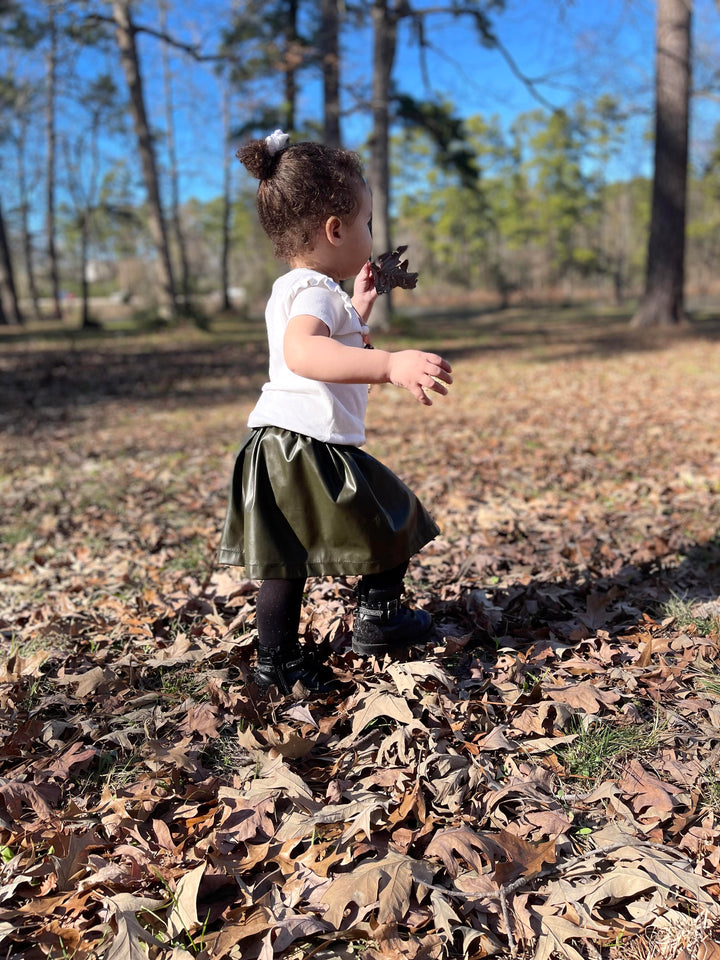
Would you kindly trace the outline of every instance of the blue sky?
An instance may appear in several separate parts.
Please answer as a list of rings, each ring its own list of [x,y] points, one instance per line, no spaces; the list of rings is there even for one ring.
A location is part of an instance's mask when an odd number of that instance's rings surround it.
[[[623,177],[650,173],[652,154],[649,138],[654,83],[654,1],[646,0],[507,0],[505,11],[495,17],[497,35],[523,74],[534,80],[538,94],[554,106],[565,106],[579,99],[590,101],[602,93],[610,93],[635,106],[626,145],[612,175]],[[397,88],[421,96],[431,92],[453,102],[461,114],[497,115],[507,124],[520,113],[541,105],[497,51],[481,47],[470,22],[447,15],[432,15],[427,34],[433,48],[426,53],[427,79],[422,76],[419,54],[407,24],[401,25],[395,74]],[[706,72],[702,64],[720,61],[720,16],[713,0],[696,0],[694,31],[699,77]],[[355,92],[367,92],[370,83],[372,42],[369,28],[344,35],[344,80]],[[692,132],[695,156],[700,156],[720,113],[717,102],[697,102],[694,107]],[[218,117],[211,98],[200,111],[194,106],[195,119],[201,122],[202,136],[208,140],[205,161],[215,155]],[[299,102],[301,116],[319,118],[320,83],[307,75]],[[358,146],[369,132],[368,116],[356,113],[343,119],[343,134],[349,146]],[[203,15],[203,3],[189,4],[185,13],[197,37],[204,35],[212,43],[212,28]],[[219,184],[219,172],[206,167],[196,184],[211,190],[213,182]],[[242,104],[236,104],[236,119],[242,118]],[[345,106],[352,106],[353,95],[345,95]],[[205,0],[205,10],[220,5]],[[427,6],[449,6],[448,0]],[[184,4],[176,4],[176,13],[180,15]],[[414,9],[422,9],[423,4],[415,1]]]
[[[469,23],[441,17],[433,17],[432,44],[438,50],[428,55],[430,90],[453,101],[461,114],[497,115],[507,125],[520,113],[539,108],[546,104],[561,108],[583,98],[587,103],[603,93],[615,93],[620,99],[631,98],[649,107],[652,101],[653,65],[653,4],[648,0],[605,0],[601,3],[578,0],[572,4],[554,0],[509,0],[504,13],[496,17],[496,35],[518,69],[532,83],[529,87],[513,71],[507,60],[497,50],[481,48]],[[419,67],[418,53],[407,28],[401,30],[396,79],[398,86],[409,91],[423,92],[426,88]],[[648,171],[647,149],[640,149],[636,162],[626,156],[626,170],[629,175]],[[644,137],[648,117],[642,117],[636,125],[635,139]],[[619,54],[624,62],[618,70]]]
[[[627,177],[651,172],[652,151],[648,136],[653,101],[654,1],[648,0],[507,0],[505,12],[493,16],[497,35],[521,71],[534,81],[539,95],[554,106],[566,106],[580,99],[591,102],[602,93],[612,93],[635,108],[625,146],[610,176]],[[395,79],[397,88],[421,97],[431,94],[451,100],[462,115],[498,116],[505,123],[540,104],[496,50],[482,48],[469,21],[437,13],[428,19],[427,78],[422,75],[419,53],[406,23],[400,27]],[[193,195],[205,200],[221,192],[223,153],[220,89],[211,69],[179,55],[173,57],[175,114],[183,200]],[[170,32],[213,53],[220,25],[226,22],[233,0],[169,0]],[[358,95],[368,97],[371,74],[372,38],[368,27],[344,32],[343,82],[350,88],[343,101],[349,109]],[[720,15],[713,0],[696,0],[694,29],[698,82],[720,61]],[[139,34],[148,105],[154,124],[165,125],[159,41]],[[693,157],[700,160],[720,115],[718,99],[695,102],[691,132]],[[300,119],[320,119],[320,78],[304,73],[299,105]],[[358,147],[369,132],[368,113],[355,112],[343,119],[343,133],[348,146]],[[111,65],[121,81],[116,53],[105,63],[98,54],[85,54],[79,67],[86,77]],[[158,26],[157,0],[137,0],[137,22]],[[247,96],[233,101],[233,122],[242,125],[255,105]],[[450,7],[450,0],[432,0],[431,8]],[[127,145],[114,144],[116,155],[127,154]],[[422,0],[412,0],[415,9],[423,9]],[[43,71],[40,57],[35,70]]]

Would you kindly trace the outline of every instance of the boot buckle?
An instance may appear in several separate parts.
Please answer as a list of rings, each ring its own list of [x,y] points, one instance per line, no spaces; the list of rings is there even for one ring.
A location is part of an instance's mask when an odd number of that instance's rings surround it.
[[[399,598],[375,602],[361,601],[359,612],[363,618],[378,620],[391,620],[395,618],[401,610],[402,604]]]
[[[400,611],[401,607],[401,602],[399,598],[391,600],[386,603],[386,611],[388,618],[392,619],[397,616]]]

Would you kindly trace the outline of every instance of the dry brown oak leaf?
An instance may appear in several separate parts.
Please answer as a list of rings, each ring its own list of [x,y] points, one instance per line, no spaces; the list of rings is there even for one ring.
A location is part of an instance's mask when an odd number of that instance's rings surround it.
[[[418,274],[407,271],[408,260],[401,261],[401,257],[407,249],[407,245],[401,245],[393,251],[382,254],[376,260],[370,262],[373,280],[378,295],[388,293],[392,288],[397,287],[404,289],[415,289],[417,282]]]

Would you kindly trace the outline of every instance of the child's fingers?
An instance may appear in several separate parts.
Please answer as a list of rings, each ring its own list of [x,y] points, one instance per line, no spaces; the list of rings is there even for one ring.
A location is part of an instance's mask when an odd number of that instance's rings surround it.
[[[426,390],[431,390],[443,396],[447,395],[449,391],[445,385],[438,380],[431,376],[426,376],[419,381],[418,385],[429,404],[431,402],[425,393]]]
[[[363,267],[358,274],[358,278],[366,290],[369,290],[371,285],[373,284],[372,277],[372,272],[368,261]]]
[[[453,378],[448,372],[441,368],[439,368],[431,373],[431,375],[438,380],[442,381],[447,384],[453,384]]]
[[[432,375],[448,383],[452,383],[452,375],[451,377],[452,368],[450,364],[440,356],[429,354],[428,359],[435,369],[432,370]]]
[[[432,405],[432,400],[425,391],[433,391],[443,396],[448,394],[448,389],[442,383],[430,376],[426,376],[419,381],[411,392],[421,403],[428,406]]]
[[[391,354],[389,373],[390,383],[407,388],[419,402],[428,406],[433,403],[426,391],[431,391],[443,396],[449,392],[445,384],[452,384],[451,365],[438,355],[415,350],[408,350]]]
[[[445,385],[438,380],[432,379],[430,384],[426,384],[427,388],[432,390],[443,396],[447,395],[449,391]]]
[[[447,390],[439,381],[448,384],[452,384],[453,380],[450,372],[451,368],[449,363],[438,356],[429,354],[428,359],[427,373],[433,382],[424,384],[442,395],[447,394]]]

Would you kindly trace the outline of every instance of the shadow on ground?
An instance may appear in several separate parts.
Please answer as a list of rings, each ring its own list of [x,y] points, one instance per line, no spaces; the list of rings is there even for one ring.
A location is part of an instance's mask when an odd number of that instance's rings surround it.
[[[152,334],[123,336],[110,330],[84,334],[64,330],[2,331],[0,338],[0,373],[4,382],[0,402],[0,429],[22,428],[73,409],[120,399],[161,405],[191,401],[196,408],[256,396],[266,378],[267,352],[263,322],[243,322],[205,332],[182,328]],[[542,307],[499,310],[466,308],[417,312],[400,320],[395,332],[375,338],[378,345],[392,347],[419,346],[442,352],[452,362],[485,354],[520,353],[536,361],[556,362],[569,359],[665,350],[684,340],[720,340],[720,313],[696,313],[692,323],[681,330],[633,330],[629,325],[630,314],[581,308]]]
[[[697,311],[688,324],[680,328],[635,329],[630,326],[632,311],[613,311],[583,307],[538,306],[530,309],[513,308],[502,311],[488,309],[481,311],[464,308],[451,312],[435,311],[414,315],[408,323],[408,334],[419,342],[443,348],[444,355],[451,360],[481,352],[495,353],[523,351],[534,359],[549,362],[596,357],[610,357],[627,353],[659,352],[687,340],[720,341],[720,314],[716,311]]]
[[[485,588],[483,571],[479,571],[475,587],[485,594],[479,602],[472,602],[472,586],[467,586],[461,602],[438,603],[434,611],[437,618],[453,621],[474,636],[470,646],[484,647],[493,658],[498,647],[525,649],[533,647],[576,647],[605,630],[609,640],[640,630],[647,617],[661,621],[674,611],[678,621],[671,625],[675,631],[694,633],[704,625],[712,632],[720,620],[718,585],[720,581],[720,532],[705,541],[681,543],[674,551],[643,562],[631,562],[618,554],[616,568],[609,572],[594,571],[589,567],[566,579],[535,578],[501,589]]]

